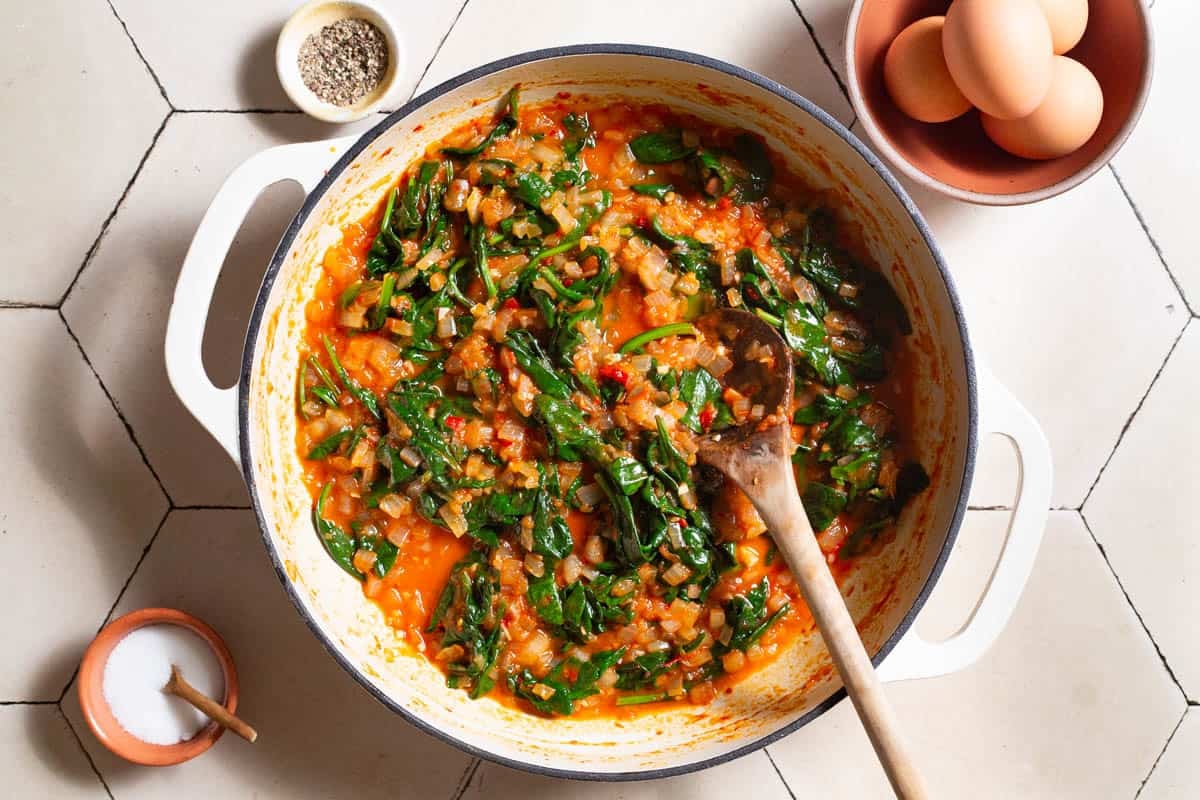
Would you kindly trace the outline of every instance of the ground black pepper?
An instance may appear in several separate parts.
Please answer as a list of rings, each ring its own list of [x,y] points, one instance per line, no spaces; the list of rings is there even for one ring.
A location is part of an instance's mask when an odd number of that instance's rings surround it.
[[[389,61],[387,38],[378,27],[364,19],[348,18],[333,23],[308,36],[299,50],[298,65],[303,82],[320,100],[339,106],[349,106],[359,101],[379,85],[386,73]]]

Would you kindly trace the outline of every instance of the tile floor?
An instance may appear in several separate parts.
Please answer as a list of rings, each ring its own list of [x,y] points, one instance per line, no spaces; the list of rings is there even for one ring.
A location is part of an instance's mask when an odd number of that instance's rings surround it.
[[[172,396],[161,361],[166,310],[183,252],[218,183],[246,155],[274,144],[353,132],[314,123],[292,111],[273,78],[272,38],[294,1],[166,4],[150,0],[55,0],[16,7],[0,25],[0,119],[0,180],[0,368],[12,378],[0,398],[0,435],[9,455],[0,466],[1,635],[9,647],[0,679],[0,770],[6,797],[335,797],[353,784],[356,797],[513,798],[548,792],[584,797],[717,797],[734,790],[767,797],[886,797],[886,785],[848,706],[761,752],[711,771],[666,781],[613,787],[556,782],[476,762],[396,720],[342,675],[298,621],[270,575],[237,472]],[[1200,161],[1192,147],[1195,3],[1164,0],[1153,7],[1159,52],[1155,88],[1140,127],[1111,167],[1065,197],[1023,209],[981,209],[914,192],[949,260],[969,310],[979,354],[1041,421],[1056,453],[1054,507],[1034,574],[1009,628],[984,660],[959,674],[890,690],[940,797],[1185,798],[1200,797],[1200,653],[1193,622],[1200,610],[1200,550],[1185,498],[1200,479],[1195,399],[1200,390],[1200,263],[1191,208],[1200,185]],[[711,2],[549,4],[506,0],[390,2],[403,23],[407,55],[404,91],[423,91],[469,67],[521,50],[579,41],[636,41],[694,50],[756,69],[810,97],[847,124],[854,118],[840,86],[842,26],[849,0],[747,0],[730,26],[727,4]],[[150,603],[178,605],[209,619],[227,636],[242,665],[246,714],[265,732],[255,749],[226,738],[205,758],[171,770],[134,769],[111,758],[82,725],[71,682],[80,651],[109,616]],[[920,625],[929,636],[954,632],[984,585],[1003,537],[1016,476],[1005,446],[986,442],[965,531]],[[247,310],[267,256],[301,196],[281,185],[265,193],[239,234],[212,312],[222,323],[204,343],[205,362],[218,382],[232,384]],[[228,591],[218,598],[198,575],[219,574]],[[336,737],[308,736],[315,720]]]

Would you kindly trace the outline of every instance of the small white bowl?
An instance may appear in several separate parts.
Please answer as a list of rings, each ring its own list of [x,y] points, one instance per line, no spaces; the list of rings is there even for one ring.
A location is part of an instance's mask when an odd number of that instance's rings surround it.
[[[283,26],[276,45],[276,68],[281,83],[287,95],[302,111],[322,121],[337,123],[351,122],[366,117],[390,100],[404,67],[405,53],[395,26],[386,10],[378,3],[368,0],[311,0],[296,11]],[[388,68],[380,84],[357,103],[347,106],[338,106],[324,101],[308,88],[301,77],[298,61],[299,50],[308,36],[333,23],[346,18],[364,19],[377,27],[385,36],[388,46]]]

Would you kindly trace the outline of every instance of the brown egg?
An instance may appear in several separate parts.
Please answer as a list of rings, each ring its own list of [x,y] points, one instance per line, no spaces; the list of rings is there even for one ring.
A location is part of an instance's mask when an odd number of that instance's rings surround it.
[[[1003,149],[1020,157],[1039,160],[1056,158],[1073,152],[1086,143],[1097,130],[1103,111],[1103,95],[1097,80],[1085,66],[1065,56],[1055,56],[1053,66],[1053,76],[1049,90],[1042,104],[1029,116],[1016,120],[1002,120],[985,114],[981,115],[982,124],[988,136]]]
[[[1087,26],[1088,18],[1088,0],[1038,0],[1047,19],[1051,31],[1054,53],[1061,55],[1072,49],[1081,39]]]
[[[943,35],[943,47],[946,63],[957,86],[971,103],[992,116],[1004,119],[1014,119],[1026,116],[1039,106],[1049,88],[1054,54],[1049,26],[1038,0],[955,0],[946,13]]]
[[[914,22],[902,31],[890,45],[884,61],[884,81],[891,98],[905,114],[919,121],[934,123],[948,121],[965,113],[972,106],[954,82],[946,65],[942,49],[942,35],[945,17],[931,16]]]

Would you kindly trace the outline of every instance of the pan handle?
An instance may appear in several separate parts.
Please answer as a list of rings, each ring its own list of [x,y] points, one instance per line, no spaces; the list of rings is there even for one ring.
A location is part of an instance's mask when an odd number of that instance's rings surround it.
[[[1019,466],[1018,493],[1005,544],[983,595],[970,618],[958,633],[941,642],[929,642],[911,629],[879,667],[880,676],[885,682],[941,676],[961,670],[978,660],[993,644],[1009,621],[1029,578],[1043,535],[1049,508],[1052,479],[1052,462],[1049,444],[1035,419],[987,369],[981,366],[977,370],[981,401],[980,433],[998,433],[1008,438],[1016,449]]]
[[[166,367],[170,382],[179,398],[201,425],[211,433],[235,461],[239,460],[237,420],[237,387],[219,388],[208,377],[202,361],[202,342],[214,289],[230,246],[245,217],[263,190],[281,180],[295,180],[309,194],[342,149],[338,140],[279,146],[259,153],[238,166],[223,183],[202,219],[183,262],[168,319],[165,344]]]

